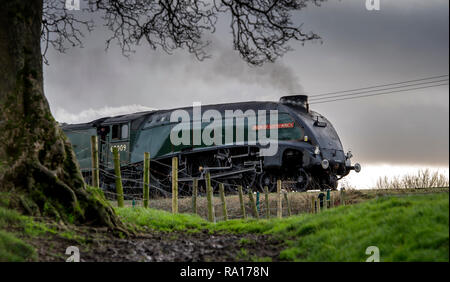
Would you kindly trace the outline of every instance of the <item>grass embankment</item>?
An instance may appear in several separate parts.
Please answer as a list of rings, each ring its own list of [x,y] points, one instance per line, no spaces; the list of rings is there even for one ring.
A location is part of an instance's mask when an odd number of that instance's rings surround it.
[[[53,226],[58,223],[46,223],[37,221],[32,217],[23,215],[15,210],[7,208],[9,196],[7,193],[0,193],[0,262],[9,261],[9,262],[24,261],[32,261],[37,260],[37,255],[34,247],[26,242],[29,240],[40,236],[57,235],[66,238],[72,238],[76,237],[75,232],[69,230],[62,232]]]
[[[347,204],[355,204],[380,197],[392,195],[415,194],[440,193],[448,193],[450,189],[446,188],[431,188],[409,189],[347,189],[345,196]],[[306,193],[302,192],[292,192],[288,195],[291,206],[292,215],[310,212],[311,204],[311,197],[316,199],[320,192],[314,191],[310,191]],[[226,198],[229,219],[241,218],[240,203],[238,195],[227,195]],[[149,200],[149,206],[155,209],[168,211],[172,210],[172,198],[158,198]],[[192,211],[192,201],[191,197],[179,197],[179,213],[188,213]],[[207,201],[206,196],[199,196],[197,199],[198,214],[207,220]],[[271,215],[276,215],[277,197],[276,193],[272,193],[268,195]],[[216,212],[216,218],[223,218],[219,195],[215,194],[213,198]],[[331,191],[331,198],[335,206],[340,205],[340,191]],[[266,209],[263,193],[260,196],[260,217],[264,217]],[[250,202],[247,194],[244,198],[247,211],[251,212]],[[288,216],[288,211],[283,198],[283,216]],[[142,201],[136,200],[135,202],[136,206],[142,206]],[[132,206],[132,201],[125,201],[125,206]],[[116,201],[110,201],[115,206],[117,205]]]
[[[0,206],[0,261],[21,261],[32,260],[35,256],[35,252],[32,246],[26,243],[21,239],[20,239],[12,232],[4,231],[7,229],[11,229],[21,227],[24,229],[28,229],[28,233],[30,224],[31,226],[31,221],[26,217],[21,215],[14,210],[6,209]]]
[[[364,261],[369,256],[365,254],[366,247],[375,246],[379,248],[381,261],[449,261],[449,197],[447,192],[441,194],[386,197],[379,198],[351,206],[342,206],[325,211],[319,214],[305,214],[282,219],[260,220],[231,220],[226,222],[210,223],[196,215],[184,214],[173,215],[167,212],[150,209],[136,208],[118,208],[117,212],[125,222],[136,225],[139,229],[145,227],[155,230],[193,232],[207,231],[212,233],[220,232],[268,234],[285,243],[285,248],[280,254],[280,259],[294,261]]]

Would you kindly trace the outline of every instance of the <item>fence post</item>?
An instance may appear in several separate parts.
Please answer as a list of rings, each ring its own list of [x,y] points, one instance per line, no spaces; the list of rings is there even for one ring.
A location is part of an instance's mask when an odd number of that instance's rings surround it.
[[[91,136],[91,151],[92,171],[92,186],[98,188],[99,188],[99,169],[98,150],[98,141],[97,136],[93,135],[95,136]]]
[[[312,195],[311,200],[311,213],[315,214],[313,213],[315,213],[315,208],[316,210],[315,205],[315,199],[314,195]]]
[[[192,209],[194,214],[197,214],[197,204],[198,186],[198,179],[194,179],[193,182],[193,187],[192,204]]]
[[[282,185],[281,180],[277,180],[277,216],[278,218],[282,218],[282,202],[281,187]]]
[[[288,197],[288,193],[287,191],[283,193],[284,195],[285,200],[287,205],[288,213],[289,216],[291,216],[291,214],[292,216],[290,203]]]
[[[346,205],[345,200],[345,190],[343,189],[341,189],[340,197],[341,205],[345,205],[344,206]]]
[[[208,219],[210,222],[214,222],[214,214],[213,197],[213,193],[211,183],[210,174],[208,171],[206,174],[207,197],[208,213]]]
[[[256,205],[258,213],[260,212],[260,194],[258,190],[256,193]]]
[[[224,220],[227,221],[228,219],[227,209],[226,204],[225,198],[224,185],[225,184],[221,183],[219,185],[220,198],[221,198],[223,214]]]
[[[265,195],[265,199],[266,213],[266,218],[269,219],[270,217],[270,212],[269,199],[269,195],[268,188],[266,185],[264,188]]]
[[[178,157],[173,157],[172,160],[172,213],[176,214],[177,212],[178,214]]]
[[[144,166],[143,193],[143,206],[144,208],[148,208],[149,198],[149,191],[150,175],[150,171],[149,173],[150,167],[150,156],[148,152],[145,152],[144,155]]]
[[[255,201],[253,197],[253,192],[250,188],[249,195],[248,193],[250,202],[252,209],[252,211],[256,219],[259,219],[259,216]]]
[[[245,206],[244,202],[243,195],[243,190],[241,185],[239,185],[238,188],[239,197],[241,210],[242,215],[245,220],[246,218]]]
[[[320,199],[318,198],[316,199],[317,203],[317,213],[320,213],[321,211],[320,203]]]
[[[331,190],[329,189],[327,189],[326,199],[327,201],[326,200],[327,205],[326,207],[327,209],[331,208]]]
[[[334,206],[334,201],[333,196],[330,196],[330,208],[333,208]]]
[[[113,147],[114,164],[115,176],[116,191],[117,195],[117,199],[118,207],[123,207],[124,205],[124,199],[122,181],[121,175],[120,160],[119,152],[117,147]]]

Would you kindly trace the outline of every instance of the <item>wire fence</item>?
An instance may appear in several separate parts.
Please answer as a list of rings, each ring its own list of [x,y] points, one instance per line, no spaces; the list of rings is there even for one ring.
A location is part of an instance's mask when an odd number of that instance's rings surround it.
[[[243,187],[237,184],[222,182],[211,178],[209,171],[204,171],[199,178],[194,178],[186,172],[186,166],[178,170],[179,159],[175,155],[172,159],[172,164],[168,164],[160,160],[153,159],[149,160],[149,179],[144,179],[145,160],[141,163],[122,165],[126,162],[120,162],[120,156],[118,149],[114,149],[111,155],[103,150],[98,150],[98,159],[102,165],[92,162],[94,151],[92,145],[77,150],[77,156],[86,156],[89,152],[91,156],[82,158],[81,161],[90,160],[91,168],[84,166],[82,172],[87,184],[91,184],[95,173],[99,174],[98,188],[101,188],[106,198],[117,206],[147,207],[179,213],[195,213],[214,222],[224,220],[232,219],[255,218],[264,219],[308,213],[317,213],[337,206],[355,203],[359,192],[351,190],[331,191],[319,191],[297,192],[288,190],[289,182],[277,181],[277,191],[269,193],[267,188],[263,191],[253,191],[252,187]],[[379,195],[383,194],[383,189],[375,189],[371,191]],[[225,196],[224,189],[218,189],[222,184],[229,193]],[[146,185],[149,189],[148,196],[143,192]],[[109,162],[102,164],[102,160],[111,160],[112,167]],[[102,146],[102,140],[96,142]],[[122,188],[118,190],[117,183]],[[183,178],[183,181],[179,181],[179,177]]]

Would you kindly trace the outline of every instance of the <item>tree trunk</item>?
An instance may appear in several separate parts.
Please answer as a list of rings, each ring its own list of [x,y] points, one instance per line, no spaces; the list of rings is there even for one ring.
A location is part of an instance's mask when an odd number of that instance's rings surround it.
[[[0,167],[0,190],[13,196],[10,206],[20,209],[29,214],[46,216],[50,215],[67,222],[88,223],[122,229],[122,225],[108,203],[94,189],[86,188],[73,152],[71,145],[52,116],[43,91],[43,72],[40,42],[43,0],[28,1],[20,0],[0,0]]]

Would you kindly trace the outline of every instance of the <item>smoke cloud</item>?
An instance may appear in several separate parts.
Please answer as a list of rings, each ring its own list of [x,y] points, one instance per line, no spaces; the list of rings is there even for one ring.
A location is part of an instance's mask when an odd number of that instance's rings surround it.
[[[156,109],[140,105],[126,105],[128,106],[114,107],[110,107],[106,106],[98,109],[92,109],[92,108],[84,110],[78,113],[70,113],[62,108],[58,108],[53,112],[55,119],[59,122],[72,124],[89,122],[99,118],[106,117],[110,117],[118,115],[128,114],[138,112],[154,110]]]

